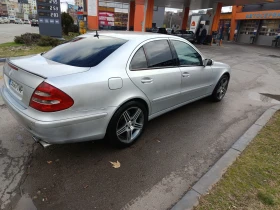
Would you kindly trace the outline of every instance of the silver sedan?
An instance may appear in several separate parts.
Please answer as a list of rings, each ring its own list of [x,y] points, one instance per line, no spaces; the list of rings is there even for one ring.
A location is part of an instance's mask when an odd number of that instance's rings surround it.
[[[102,139],[105,137],[117,146],[128,146],[134,143],[142,134],[148,121],[172,110],[192,102],[209,96],[216,102],[221,101],[226,93],[230,78],[230,69],[228,65],[205,58],[194,46],[184,39],[173,36],[149,33],[122,32],[118,33],[102,32],[82,35],[45,53],[29,57],[10,58],[4,65],[4,85],[0,91],[7,106],[12,114],[33,136],[34,140],[45,146],[49,145]]]

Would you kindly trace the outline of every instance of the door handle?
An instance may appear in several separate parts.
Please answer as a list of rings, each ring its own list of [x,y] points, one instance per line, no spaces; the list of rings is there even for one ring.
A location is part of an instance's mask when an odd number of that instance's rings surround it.
[[[151,78],[144,78],[140,81],[144,84],[149,84],[153,83],[153,79]]]
[[[182,75],[184,77],[188,77],[186,78],[190,77],[190,74],[188,72],[184,72]]]

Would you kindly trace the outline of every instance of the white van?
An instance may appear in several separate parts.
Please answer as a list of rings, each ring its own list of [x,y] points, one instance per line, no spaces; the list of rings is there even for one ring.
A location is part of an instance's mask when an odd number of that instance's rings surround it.
[[[9,16],[10,23],[15,23],[15,16]]]

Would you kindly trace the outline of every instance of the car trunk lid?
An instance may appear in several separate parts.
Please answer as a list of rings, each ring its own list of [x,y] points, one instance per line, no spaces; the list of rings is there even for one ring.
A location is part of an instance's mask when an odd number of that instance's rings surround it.
[[[89,67],[79,67],[71,66],[53,61],[47,59],[40,55],[35,55],[37,56],[30,56],[10,59],[10,62],[15,65],[28,72],[39,76],[45,78],[55,77],[62,76],[70,74],[79,73],[89,70]]]
[[[18,102],[21,107],[26,108],[29,106],[31,96],[36,88],[46,79],[52,77],[57,77],[86,71],[90,68],[76,67],[62,64],[48,60],[40,55],[35,55],[37,56],[27,57],[13,58],[7,61],[7,62],[4,66],[4,79],[6,91],[5,92],[14,98]]]

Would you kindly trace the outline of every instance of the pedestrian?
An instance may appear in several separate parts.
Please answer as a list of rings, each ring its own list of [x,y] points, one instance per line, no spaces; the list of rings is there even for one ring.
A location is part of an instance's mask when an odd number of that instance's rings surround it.
[[[200,25],[197,30],[195,35],[196,37],[196,41],[199,45],[200,41]]]
[[[275,47],[279,47],[278,46],[280,42],[280,33],[277,34],[279,35],[276,35],[275,39],[272,41],[275,42]]]
[[[207,36],[207,30],[205,25],[203,25],[202,30],[200,36],[200,44],[204,44],[205,41]]]

